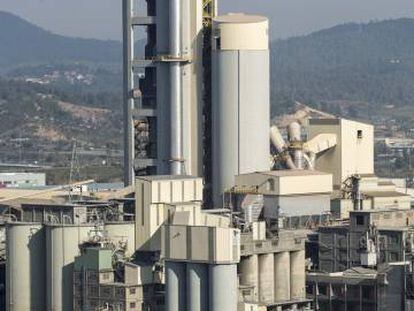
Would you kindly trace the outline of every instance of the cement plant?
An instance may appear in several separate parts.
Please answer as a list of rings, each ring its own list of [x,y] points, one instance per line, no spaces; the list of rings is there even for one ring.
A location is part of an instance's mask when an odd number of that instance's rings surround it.
[[[1,190],[0,205],[2,212],[0,228],[0,282],[4,285],[0,311],[184,311],[393,310],[414,310],[414,228],[413,191],[398,180],[377,177],[374,170],[374,129],[372,125],[324,114],[293,120],[283,129],[270,122],[269,21],[267,17],[243,13],[219,14],[215,0],[146,0],[146,12],[137,11],[137,1],[123,0],[124,186],[116,189],[87,180],[46,188],[44,177],[31,174],[0,174],[2,184],[15,185],[26,182],[26,187],[8,187]],[[146,35],[145,58],[138,57],[134,47],[137,34],[144,31]]]

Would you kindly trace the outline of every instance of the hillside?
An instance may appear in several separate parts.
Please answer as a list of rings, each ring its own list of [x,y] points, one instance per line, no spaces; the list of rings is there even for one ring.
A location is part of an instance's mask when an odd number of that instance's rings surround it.
[[[272,93],[275,112],[279,112],[294,99],[305,102],[335,101],[340,100],[359,101],[382,104],[411,105],[414,101],[414,19],[399,19],[365,24],[345,24],[305,36],[274,42],[272,46]]]
[[[0,11],[0,67],[4,67],[11,68],[17,66],[35,64],[60,64],[70,62],[101,63],[120,63],[121,59],[121,43],[114,41],[105,41],[90,39],[71,38],[54,34],[30,23],[10,13]]]

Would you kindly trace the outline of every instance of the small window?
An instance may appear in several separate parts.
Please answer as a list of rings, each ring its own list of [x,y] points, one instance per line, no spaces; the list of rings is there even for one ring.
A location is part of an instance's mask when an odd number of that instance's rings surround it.
[[[132,295],[136,293],[136,289],[135,288],[131,288],[130,291],[131,296]]]
[[[364,225],[364,217],[362,215],[358,215],[357,217],[356,215],[356,225]]]
[[[133,309],[135,309],[136,305],[136,303],[135,302],[131,302],[130,304],[130,308]]]
[[[358,139],[362,139],[363,137],[363,131],[361,130],[357,130],[357,137]]]

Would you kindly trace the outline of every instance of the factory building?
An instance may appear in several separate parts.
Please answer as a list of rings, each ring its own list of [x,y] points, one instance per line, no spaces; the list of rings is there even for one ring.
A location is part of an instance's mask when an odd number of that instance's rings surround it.
[[[410,261],[413,257],[413,245],[414,229],[413,225],[414,217],[414,212],[410,210],[380,210],[360,211],[354,211],[350,213],[350,219],[348,223],[326,226],[322,226],[318,228],[319,259],[315,266],[319,271],[330,272],[339,272],[357,266],[375,267],[379,264],[396,262],[401,261]]]
[[[46,173],[0,173],[0,187],[12,188],[29,187],[42,187],[46,186]]]
[[[83,254],[85,247],[90,246],[100,246],[122,255],[121,259],[128,258],[135,252],[135,232],[134,223],[124,219],[117,222],[105,219],[106,215],[118,212],[118,220],[124,212],[112,209],[110,203],[103,209],[104,203],[103,201],[100,209],[95,209],[93,220],[86,218],[84,222],[76,221],[77,217],[71,218],[68,214],[62,215],[63,211],[67,211],[68,205],[60,210],[61,217],[45,217],[33,222],[23,222],[20,218],[6,224],[6,310],[11,311],[36,310],[53,310],[70,311],[74,310],[74,287],[73,278],[75,258]],[[35,206],[33,215],[44,215],[45,207],[39,210],[39,206]],[[73,211],[69,214],[74,215]]]
[[[333,174],[333,183],[338,189],[350,177],[357,174],[361,175],[366,174],[374,175],[374,130],[373,126],[359,122],[342,119],[326,119],[310,119],[308,127],[308,139],[311,140],[321,134],[334,134],[337,138],[336,146],[319,155],[316,160],[316,170]]]
[[[310,297],[314,299],[315,305],[317,310],[335,311],[338,310],[368,311],[395,310],[412,310],[412,302],[408,300],[406,294],[408,289],[405,277],[408,267],[406,262],[396,262],[396,263],[381,265],[376,269],[372,269],[361,267],[355,267],[339,273],[309,273],[307,276],[307,291]]]
[[[293,218],[298,217],[319,219],[324,215],[330,212],[330,203],[332,191],[332,175],[314,170],[278,170],[274,171],[259,172],[237,175],[235,179],[235,186],[227,193],[227,197],[241,201],[245,208],[258,208],[262,209],[264,217],[273,219],[284,218]],[[261,202],[248,200],[251,195],[261,196]],[[254,201],[256,204],[247,204]]]

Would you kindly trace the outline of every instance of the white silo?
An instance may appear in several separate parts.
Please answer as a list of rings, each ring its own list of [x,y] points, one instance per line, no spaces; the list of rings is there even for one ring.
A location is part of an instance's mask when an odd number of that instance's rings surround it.
[[[6,263],[6,311],[13,311],[40,310],[45,310],[45,299],[46,293],[45,274],[46,264],[44,255],[45,253],[45,233],[40,223],[11,223],[6,226],[6,254],[7,258]]]
[[[79,246],[88,240],[95,227],[92,225],[57,225],[46,225],[46,264],[47,306],[46,310],[51,311],[73,311],[73,268],[75,257],[80,255],[80,250]]]
[[[238,174],[269,170],[270,166],[269,156],[270,152],[269,147],[270,110],[269,95],[269,54],[268,21],[266,17],[240,14],[229,14],[213,19],[212,66],[212,124],[213,198],[215,206],[222,205],[221,194],[234,185],[234,176]]]

